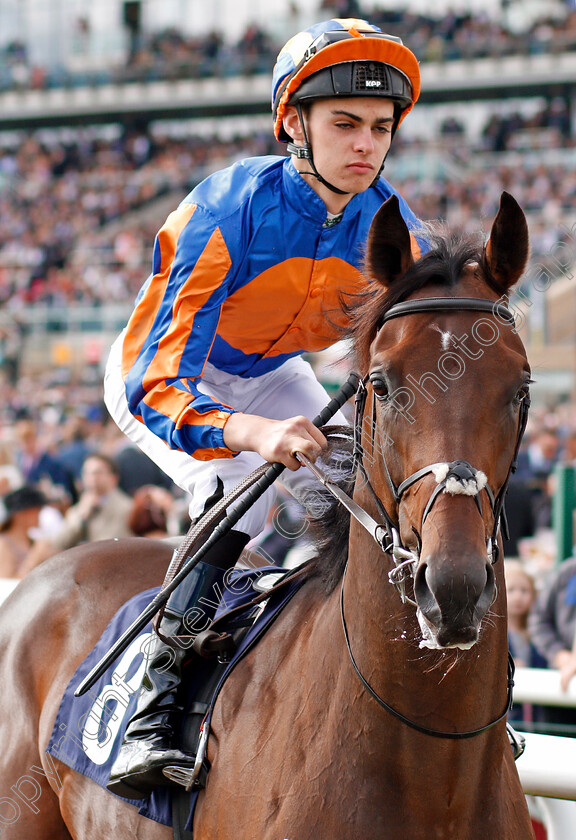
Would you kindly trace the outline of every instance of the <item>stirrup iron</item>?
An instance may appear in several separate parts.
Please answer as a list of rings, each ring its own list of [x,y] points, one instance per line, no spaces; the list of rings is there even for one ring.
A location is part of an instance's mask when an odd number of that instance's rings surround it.
[[[205,757],[210,729],[209,722],[205,721],[202,725],[194,767],[190,768],[173,765],[168,765],[163,768],[162,772],[165,777],[174,783],[183,787],[187,792],[194,788],[204,788],[209,768],[205,761]]]

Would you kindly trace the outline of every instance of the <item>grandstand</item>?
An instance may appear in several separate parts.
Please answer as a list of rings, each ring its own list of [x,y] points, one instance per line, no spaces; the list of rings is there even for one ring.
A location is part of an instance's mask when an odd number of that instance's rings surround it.
[[[492,220],[502,188],[513,193],[528,212],[533,246],[533,267],[523,288],[526,323],[523,334],[538,372],[537,396],[573,397],[575,358],[573,327],[576,305],[572,264],[576,253],[573,231],[576,220],[576,158],[573,109],[576,86],[576,14],[566,3],[546,3],[546,17],[534,16],[512,26],[514,3],[504,4],[498,17],[466,12],[434,16],[390,7],[325,0],[315,8],[272,18],[268,29],[248,23],[240,33],[190,32],[153,20],[149,10],[156,4],[104,2],[118,12],[105,49],[91,28],[59,39],[61,50],[44,54],[21,36],[0,42],[0,301],[0,352],[7,375],[39,373],[46,364],[65,371],[99,368],[111,339],[125,321],[135,295],[148,272],[153,236],[166,214],[206,173],[239,156],[280,151],[271,137],[269,115],[269,71],[286,29],[300,25],[348,6],[404,38],[422,62],[423,99],[404,126],[387,167],[389,175],[423,219],[444,218],[473,230]],[[76,12],[88,5],[70,0]],[[552,278],[543,289],[542,270]],[[52,5],[61,11],[67,4],[62,0]],[[84,36],[84,56],[78,50]]]

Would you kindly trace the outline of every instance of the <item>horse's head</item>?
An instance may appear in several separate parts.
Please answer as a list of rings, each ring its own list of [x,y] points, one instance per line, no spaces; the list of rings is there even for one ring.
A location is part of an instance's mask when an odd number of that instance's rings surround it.
[[[528,234],[524,214],[514,199],[504,192],[487,244],[430,230],[431,250],[415,262],[411,252],[411,238],[394,197],[381,207],[372,224],[367,253],[367,273],[380,287],[359,317],[355,344],[368,379],[362,438],[368,475],[399,535],[398,562],[407,550],[413,559],[414,596],[425,643],[433,647],[470,647],[478,638],[480,625],[496,594],[494,570],[499,512],[525,420],[530,368],[507,304],[507,293],[522,274],[528,257]]]

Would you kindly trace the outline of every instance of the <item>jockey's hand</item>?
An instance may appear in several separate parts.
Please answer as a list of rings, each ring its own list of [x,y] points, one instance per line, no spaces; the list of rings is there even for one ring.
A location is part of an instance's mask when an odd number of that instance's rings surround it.
[[[229,417],[224,427],[224,441],[226,446],[233,451],[257,451],[267,462],[280,462],[289,469],[295,471],[301,466],[293,453],[297,451],[302,452],[313,462],[327,446],[326,438],[307,417],[299,416],[292,417],[285,420],[275,420],[247,414],[235,413]]]

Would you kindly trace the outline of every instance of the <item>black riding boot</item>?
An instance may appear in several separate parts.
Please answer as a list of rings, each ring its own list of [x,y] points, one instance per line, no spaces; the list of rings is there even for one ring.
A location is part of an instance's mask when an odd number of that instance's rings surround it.
[[[178,696],[183,661],[191,655],[188,648],[171,648],[154,635],[148,653],[148,659],[136,710],[128,724],[120,750],[112,768],[107,788],[117,795],[132,799],[145,798],[156,786],[172,784],[161,772],[166,765],[194,767],[195,757],[180,750],[175,740],[183,709]],[[206,629],[217,608],[217,593],[222,590],[223,577],[228,569],[234,566],[249,538],[245,533],[232,531],[222,537],[170,596],[166,605],[160,629],[164,636],[184,635],[190,637]]]

